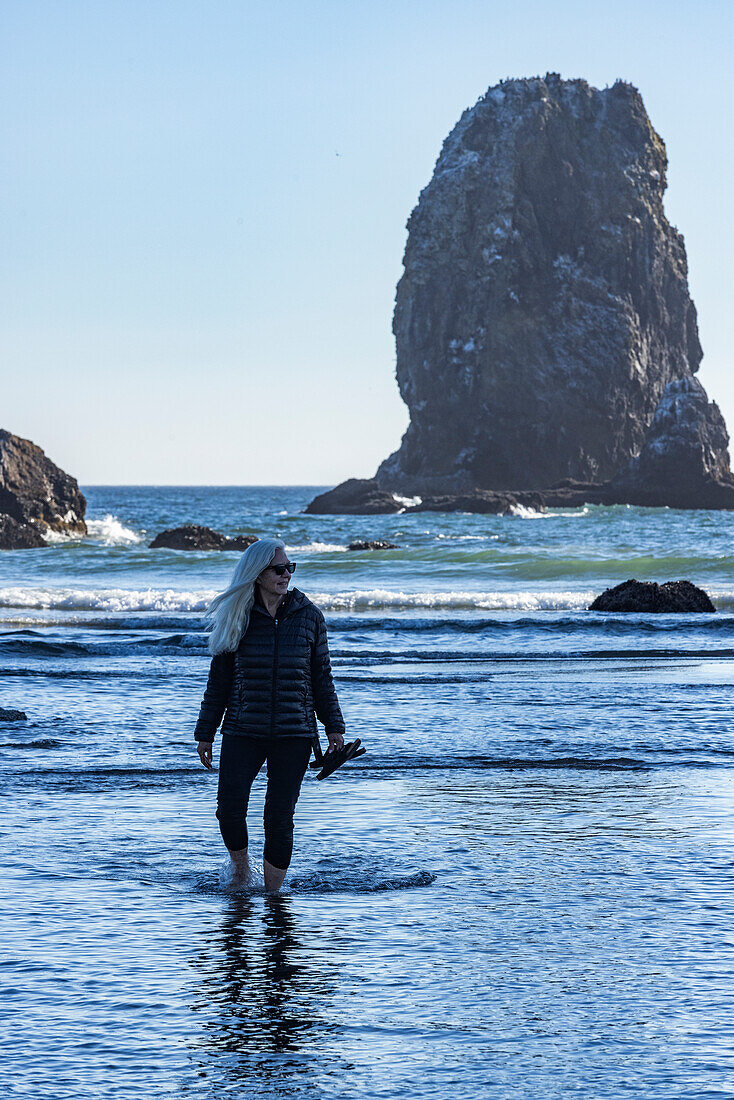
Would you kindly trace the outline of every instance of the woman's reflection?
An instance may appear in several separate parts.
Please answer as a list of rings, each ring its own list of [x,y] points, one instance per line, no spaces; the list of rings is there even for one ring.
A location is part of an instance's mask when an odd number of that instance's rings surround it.
[[[218,935],[194,961],[194,967],[201,975],[201,984],[194,997],[193,1009],[204,1016],[203,1032],[196,1047],[201,1055],[203,1046],[210,1056],[217,1054],[218,1071],[207,1056],[205,1076],[246,1076],[261,1075],[272,1081],[316,1062],[316,1049],[320,1073],[324,1071],[324,1042],[338,1031],[331,1006],[337,975],[325,971],[323,954],[318,959],[298,940],[298,929],[287,896],[271,895],[254,898],[243,894],[231,897]],[[332,1072],[347,1067],[338,1059],[327,1068]],[[220,1058],[224,1053],[235,1056],[235,1061]]]

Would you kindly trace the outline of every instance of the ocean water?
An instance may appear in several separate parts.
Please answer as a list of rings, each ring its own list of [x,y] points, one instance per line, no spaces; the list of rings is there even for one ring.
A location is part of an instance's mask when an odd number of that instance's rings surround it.
[[[367,1098],[724,1097],[734,1096],[734,696],[734,514],[594,507],[550,514],[309,517],[301,510],[320,488],[85,487],[90,532],[86,539],[57,538],[50,549],[0,554],[0,705],[26,710],[27,722],[0,723],[3,858],[3,1096],[36,1098],[239,1097]],[[191,736],[209,666],[201,610],[228,582],[239,555],[147,549],[155,532],[188,521],[230,533],[279,534],[299,566],[292,582],[325,610],[338,692],[350,736],[361,736],[369,753],[322,784],[309,772],[297,809],[295,856],[281,897],[231,890],[214,814],[216,775],[200,768]],[[629,577],[660,580],[687,578],[706,587],[718,608],[713,616],[598,615],[584,610],[596,593]],[[253,851],[261,850],[262,776],[255,785],[249,818]],[[399,550],[354,553],[345,544],[356,538],[390,538]]]

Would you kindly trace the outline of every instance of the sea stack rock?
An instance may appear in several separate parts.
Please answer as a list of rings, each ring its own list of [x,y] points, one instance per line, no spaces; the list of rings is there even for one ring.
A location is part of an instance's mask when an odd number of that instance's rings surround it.
[[[9,537],[0,544],[9,549],[20,548],[20,540],[25,540],[25,546],[43,546],[42,534],[49,529],[59,532],[83,535],[87,530],[85,520],[86,501],[79,489],[77,481],[54,464],[36,444],[0,428],[0,515],[8,517],[16,523],[4,522],[3,531]]]
[[[689,295],[684,239],[668,222],[663,207],[667,162],[664,143],[652,126],[637,88],[621,81],[604,90],[548,73],[544,78],[506,80],[493,87],[463,115],[445,141],[434,172],[408,222],[408,237],[394,315],[398,385],[412,417],[399,449],[381,464],[375,478],[383,489],[410,494],[442,493],[470,489],[540,489],[568,478],[587,483],[606,482],[644,451],[646,434],[669,383],[692,380],[702,357],[694,305]],[[711,418],[712,469],[722,468],[721,429]],[[687,446],[670,450],[672,466],[683,460]],[[637,466],[641,478],[651,466],[652,453]]]

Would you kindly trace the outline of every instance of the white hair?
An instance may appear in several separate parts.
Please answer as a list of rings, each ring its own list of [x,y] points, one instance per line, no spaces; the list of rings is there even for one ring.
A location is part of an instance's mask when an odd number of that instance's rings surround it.
[[[242,553],[228,588],[213,599],[206,608],[204,617],[213,621],[208,647],[212,655],[235,650],[242,635],[247,629],[255,596],[254,584],[257,577],[272,561],[278,548],[285,550],[284,541],[274,538],[262,538],[253,543]]]

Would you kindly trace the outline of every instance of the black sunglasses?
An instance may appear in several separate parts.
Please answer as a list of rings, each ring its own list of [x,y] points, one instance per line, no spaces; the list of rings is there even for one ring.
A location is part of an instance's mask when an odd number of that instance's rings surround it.
[[[297,563],[293,562],[290,562],[286,564],[271,565],[270,568],[279,576],[283,576],[286,571],[291,575],[295,572]]]

